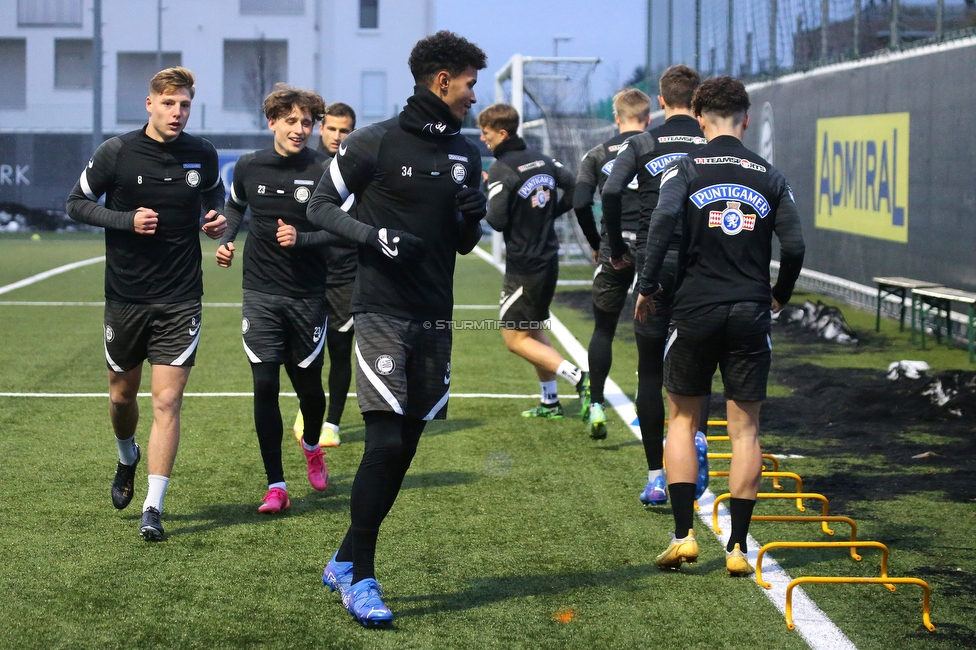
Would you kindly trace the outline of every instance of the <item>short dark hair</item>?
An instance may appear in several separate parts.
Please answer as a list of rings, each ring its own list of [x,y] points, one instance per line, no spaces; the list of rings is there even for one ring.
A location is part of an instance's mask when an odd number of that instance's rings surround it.
[[[325,103],[321,96],[316,93],[298,88],[280,82],[275,84],[274,90],[264,99],[263,109],[267,119],[280,119],[287,116],[296,107],[302,110],[308,110],[314,123],[321,120],[325,110]]]
[[[326,106],[322,120],[324,121],[325,116],[340,117],[349,117],[352,123],[352,128],[355,128],[356,122],[356,114],[352,107],[342,102],[334,102]]]
[[[478,123],[480,128],[489,128],[496,131],[505,130],[509,136],[513,136],[517,135],[520,118],[518,112],[512,105],[505,103],[499,103],[490,105],[481,111],[478,116]]]
[[[725,118],[734,117],[737,124],[742,121],[751,105],[748,94],[743,83],[738,79],[728,76],[721,76],[709,79],[702,83],[695,92],[692,101],[692,108],[694,115],[699,116],[709,113]]]
[[[430,85],[439,71],[445,70],[453,76],[460,74],[470,67],[481,70],[487,67],[487,57],[483,50],[475,44],[452,32],[446,30],[442,30],[417,42],[412,50],[408,60],[408,65],[416,83],[420,85]]]
[[[698,72],[686,65],[680,64],[667,68],[661,77],[659,83],[660,91],[666,105],[673,108],[687,109],[691,107],[692,98],[695,91],[702,82]]]

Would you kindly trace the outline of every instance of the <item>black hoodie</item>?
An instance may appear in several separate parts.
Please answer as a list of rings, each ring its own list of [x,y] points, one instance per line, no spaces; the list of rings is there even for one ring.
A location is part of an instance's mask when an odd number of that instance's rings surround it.
[[[308,203],[307,219],[318,227],[359,243],[359,267],[351,307],[351,313],[376,312],[418,321],[451,319],[453,308],[453,279],[456,253],[469,253],[480,238],[480,226],[462,220],[457,210],[455,196],[462,187],[480,187],[482,158],[476,146],[460,134],[460,124],[440,98],[424,86],[416,86],[400,116],[356,130],[346,138]],[[400,229],[423,239],[427,253],[422,261],[406,259],[395,262],[366,244],[374,228]],[[355,197],[358,219],[353,219],[340,208],[352,193]]]

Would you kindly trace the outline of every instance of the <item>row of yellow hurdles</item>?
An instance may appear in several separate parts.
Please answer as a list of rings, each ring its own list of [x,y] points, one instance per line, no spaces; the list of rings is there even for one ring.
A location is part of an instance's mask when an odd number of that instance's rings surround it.
[[[859,562],[863,559],[856,549],[871,548],[881,549],[882,554],[879,577],[842,576],[803,576],[792,579],[786,588],[785,618],[787,627],[793,630],[792,599],[793,589],[798,585],[808,583],[831,584],[882,584],[891,592],[896,591],[896,584],[918,585],[923,589],[923,624],[930,632],[936,629],[930,618],[930,586],[922,579],[910,577],[893,577],[888,575],[888,548],[881,542],[857,539],[857,527],[854,520],[846,516],[829,515],[828,499],[820,493],[804,492],[802,478],[793,472],[780,471],[778,458],[764,452],[762,477],[771,478],[773,487],[777,492],[759,493],[756,499],[794,499],[798,512],[806,512],[803,500],[821,501],[821,513],[817,515],[753,515],[750,521],[781,522],[820,522],[822,531],[832,537],[835,531],[827,524],[844,523],[850,526],[850,541],[773,542],[763,545],[757,554],[755,570],[756,583],[760,586],[769,590],[773,586],[762,579],[762,564],[765,554],[772,549],[783,548],[848,548],[852,559]],[[715,497],[712,515],[712,527],[717,536],[722,534],[718,519],[720,502],[732,498],[729,492]],[[785,492],[784,486],[780,484],[780,479],[792,479],[796,484],[796,492]],[[731,460],[731,453],[708,453],[708,459]],[[729,471],[709,471],[709,477],[729,477]],[[708,442],[730,441],[729,436],[709,436]],[[708,420],[709,426],[727,426],[727,420]],[[772,467],[772,471],[767,471],[767,461]]]

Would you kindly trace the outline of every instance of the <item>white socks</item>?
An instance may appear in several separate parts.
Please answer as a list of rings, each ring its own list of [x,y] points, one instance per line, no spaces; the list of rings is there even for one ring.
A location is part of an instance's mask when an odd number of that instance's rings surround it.
[[[313,446],[307,445],[309,444],[304,441],[303,437],[301,441],[302,446],[305,450],[309,452],[313,452],[319,449],[321,447],[318,443]],[[284,485],[282,482],[282,486]]]
[[[286,485],[286,484],[283,480],[282,482],[278,482],[270,484],[269,483],[268,489],[270,490],[276,488],[278,488],[287,492]]]
[[[133,436],[127,439],[123,440],[116,438],[119,454],[119,461],[125,465],[134,465],[137,459],[137,450],[135,438],[135,434]]]
[[[652,481],[659,477],[664,478],[665,476],[663,468],[658,470],[648,470],[648,481]]]
[[[143,505],[143,513],[151,506],[161,513],[163,501],[168,485],[170,478],[165,476],[149,474],[148,479],[148,490],[146,499]]]
[[[574,387],[578,384],[582,377],[582,370],[564,359],[556,370],[556,375],[571,383]]]
[[[541,392],[541,403],[545,405],[550,405],[558,402],[558,396],[557,381],[553,379],[552,381],[540,382]]]

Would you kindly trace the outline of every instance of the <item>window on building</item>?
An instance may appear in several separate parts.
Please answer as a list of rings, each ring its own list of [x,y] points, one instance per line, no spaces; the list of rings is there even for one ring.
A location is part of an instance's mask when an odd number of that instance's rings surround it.
[[[378,4],[379,0],[360,0],[359,5],[359,25],[360,29],[377,29],[379,26],[379,13]]]
[[[90,89],[93,85],[93,47],[91,39],[55,39],[55,89]]]
[[[361,77],[362,85],[362,112],[364,117],[376,119],[386,117],[386,72],[363,72]]]
[[[26,39],[0,39],[0,90],[0,108],[26,108]]]
[[[83,0],[17,0],[17,12],[18,26],[42,26],[81,27],[83,23]]]
[[[146,98],[149,93],[149,82],[154,75],[162,69],[181,65],[181,52],[162,52],[161,67],[157,62],[157,52],[117,52],[117,61],[116,121],[120,123],[142,123],[147,121]]]
[[[277,82],[287,82],[288,58],[288,42],[284,40],[257,39],[259,40],[224,40],[224,51],[223,108],[233,110],[252,111],[255,116],[255,126],[261,126],[263,119],[262,107],[264,99]]]
[[[274,14],[297,15],[304,15],[305,11],[305,0],[240,0],[239,10],[241,15],[258,14]]]

